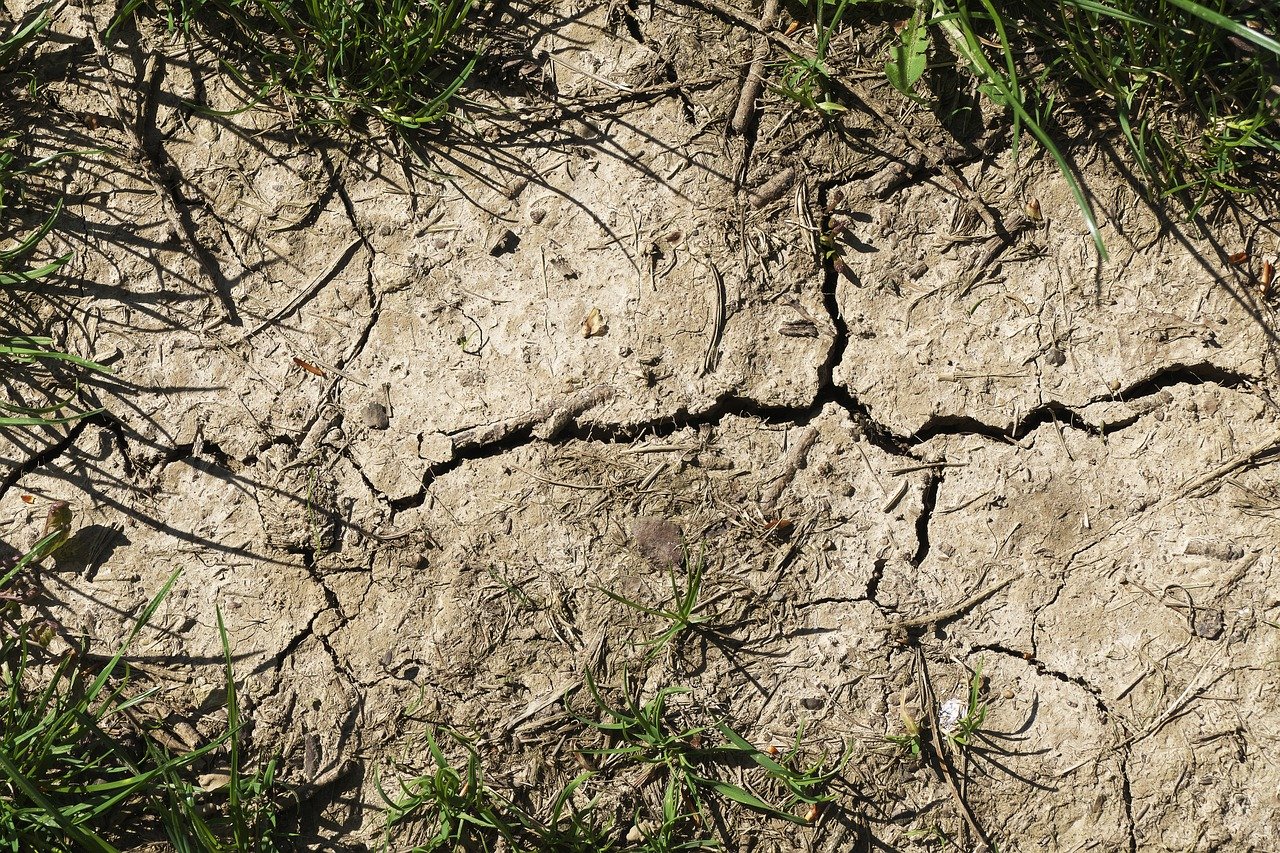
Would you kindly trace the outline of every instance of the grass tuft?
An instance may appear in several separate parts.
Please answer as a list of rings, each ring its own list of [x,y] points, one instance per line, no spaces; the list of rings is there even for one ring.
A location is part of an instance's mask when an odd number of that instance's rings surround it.
[[[640,613],[658,617],[668,624],[659,632],[643,641],[642,645],[649,648],[650,659],[670,646],[678,645],[682,638],[700,631],[710,631],[714,616],[702,614],[711,602],[702,600],[702,588],[706,567],[705,557],[700,557],[696,561],[686,558],[679,566],[673,565],[668,569],[671,588],[671,602],[669,606],[649,606],[602,587],[597,587],[609,598]],[[683,577],[679,570],[684,567]]]
[[[1024,129],[1047,151],[1067,180],[1097,248],[1105,256],[1096,214],[1060,143],[1060,114],[1067,112],[1088,117],[1111,113],[1116,136],[1123,138],[1154,197],[1179,197],[1193,216],[1213,197],[1255,193],[1275,179],[1280,157],[1280,4],[1239,0],[1141,2],[1137,0],[934,0],[912,5],[912,17],[892,49],[886,72],[894,86],[919,99],[923,42],[918,21],[940,33],[988,100],[1009,111],[1015,148]]]
[[[667,705],[669,698],[688,692],[685,688],[663,687],[648,702],[641,702],[635,695],[634,685],[623,677],[623,704],[619,707],[606,701],[588,674],[586,685],[605,720],[590,724],[617,745],[592,751],[599,758],[615,757],[653,767],[665,774],[663,822],[681,821],[695,816],[700,825],[711,825],[709,810],[711,794],[766,816],[804,825],[808,818],[795,810],[801,805],[815,805],[831,799],[824,788],[843,769],[843,760],[833,769],[825,769],[825,759],[799,771],[787,766],[799,753],[800,734],[793,751],[786,757],[774,758],[748,742],[722,721],[712,726],[672,726]],[[716,778],[715,767],[726,764],[753,767],[763,772],[762,783],[779,789],[780,797],[772,800],[746,786]]]
[[[124,32],[124,26],[139,10],[149,8],[165,18],[171,31],[211,40],[224,61],[224,67],[243,87],[246,109],[280,93],[293,105],[301,105],[307,124],[349,126],[362,116],[372,116],[401,129],[417,129],[434,123],[446,116],[449,102],[471,73],[477,58],[456,47],[474,0],[379,0],[370,3],[345,0],[128,0],[108,30],[108,37]]]
[[[38,590],[28,573],[67,539],[71,518],[67,504],[54,504],[46,534],[0,578],[0,850],[113,853],[164,833],[178,853],[216,853],[251,850],[269,852],[278,849],[272,795],[274,763],[258,773],[243,773],[238,743],[239,721],[228,651],[229,731],[203,746],[172,755],[148,733],[157,722],[143,709],[157,690],[135,691],[131,686],[125,653],[171,591],[180,574],[176,571],[138,615],[122,645],[108,658],[91,655],[86,644],[55,654],[50,649],[55,637],[65,632],[47,619],[28,615]],[[209,798],[189,780],[195,766],[230,743],[232,768],[227,820],[211,819]],[[225,649],[227,636],[218,621]]]

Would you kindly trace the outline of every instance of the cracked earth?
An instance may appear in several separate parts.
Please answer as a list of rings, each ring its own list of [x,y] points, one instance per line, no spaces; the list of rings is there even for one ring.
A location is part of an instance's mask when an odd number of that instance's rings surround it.
[[[875,80],[843,94],[864,106],[825,126],[766,91],[753,132],[726,131],[742,83],[733,57],[751,57],[756,37],[710,5],[562,3],[507,12],[520,79],[484,79],[491,104],[466,113],[459,132],[418,147],[300,137],[270,111],[215,118],[187,106],[235,107],[209,57],[153,32],[102,62],[87,33],[110,12],[94,3],[58,22],[66,46],[40,70],[55,116],[36,132],[49,148],[108,147],[137,156],[88,162],[61,175],[74,282],[38,310],[74,351],[111,364],[113,376],[86,378],[81,398],[105,412],[68,428],[4,433],[3,525],[14,552],[38,529],[40,507],[20,504],[19,492],[73,502],[80,528],[42,580],[66,629],[110,646],[175,568],[183,575],[134,652],[168,683],[168,704],[206,737],[217,730],[221,672],[215,606],[226,618],[256,749],[282,754],[305,835],[318,849],[360,849],[379,840],[377,778],[421,764],[421,726],[449,725],[484,738],[492,775],[516,789],[576,771],[563,748],[573,686],[587,667],[609,682],[636,660],[637,615],[603,592],[659,603],[669,596],[670,528],[707,561],[705,591],[732,642],[649,671],[647,689],[679,682],[757,743],[805,732],[815,745],[853,743],[849,774],[859,795],[812,828],[750,828],[759,849],[910,848],[922,827],[965,831],[945,779],[884,749],[904,701],[922,715],[922,661],[938,699],[966,695],[970,670],[981,666],[1002,751],[968,769],[967,803],[1001,850],[1231,850],[1280,848],[1277,543],[1280,437],[1273,311],[1223,258],[1242,242],[1276,246],[1266,219],[1194,226],[1159,218],[1126,183],[1105,140],[1082,146],[1079,165],[1098,199],[1111,259],[1099,261],[1061,179],[1038,154],[983,153],[919,114],[886,125]],[[840,56],[878,56],[880,35],[845,36]],[[837,257],[814,241],[834,221],[848,223]]]

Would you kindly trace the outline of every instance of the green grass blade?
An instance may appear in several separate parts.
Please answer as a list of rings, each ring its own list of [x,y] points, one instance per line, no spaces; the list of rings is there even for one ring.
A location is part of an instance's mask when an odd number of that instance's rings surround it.
[[[1122,10],[1099,0],[1064,0],[1063,5],[1076,8],[1087,13],[1106,16],[1125,23],[1149,26],[1155,27],[1155,23],[1128,10]]]
[[[130,631],[118,650],[108,662],[86,691],[86,695],[91,702],[104,687],[122,658],[126,649],[148,623],[170,591],[181,573],[181,568],[174,571],[159,592],[154,596],[135,621]]]
[[[959,53],[971,64],[978,76],[995,89],[1017,118],[1046,150],[1059,168],[1083,216],[1094,246],[1104,261],[1108,256],[1091,203],[1065,157],[1049,135],[1030,113],[1008,81],[989,62],[972,27],[958,24],[955,16],[942,15],[934,18],[935,23],[943,29]]]
[[[0,417],[0,426],[33,427],[59,425],[75,422],[102,413],[105,409],[100,408],[79,413],[55,418],[33,417]]]
[[[1248,41],[1280,57],[1280,42],[1264,33],[1253,29],[1223,14],[1192,0],[1167,0],[1167,2],[1230,33]]]
[[[705,777],[695,775],[691,775],[691,779],[697,784],[714,791],[726,799],[766,815],[802,825],[807,823],[804,818],[773,806],[757,796],[736,785]]]
[[[79,826],[64,814],[63,809],[46,797],[40,789],[20,771],[5,749],[0,748],[0,770],[3,770],[8,780],[55,822],[62,831],[78,845],[81,850],[96,853],[120,853],[117,849],[93,833]]]
[[[240,723],[232,657],[227,630],[220,608],[216,606],[215,611],[217,628],[224,659],[224,677],[226,689],[226,704],[228,717],[229,761],[228,809],[233,823],[233,834],[238,846],[243,847],[249,840],[241,798],[240,757]]]

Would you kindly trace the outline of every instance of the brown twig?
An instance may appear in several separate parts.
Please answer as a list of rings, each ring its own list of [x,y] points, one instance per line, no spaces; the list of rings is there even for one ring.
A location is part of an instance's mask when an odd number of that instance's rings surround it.
[[[752,60],[742,87],[736,107],[731,117],[730,126],[731,131],[740,135],[745,135],[754,127],[757,103],[764,87],[764,79],[765,65],[769,55],[769,42],[768,35],[777,18],[778,0],[766,0],[762,15],[758,24],[753,27],[764,36],[757,40]]]
[[[1018,572],[1004,580],[991,585],[949,606],[915,617],[894,621],[888,626],[892,629],[907,629],[925,627],[954,618],[1023,577],[1023,572]]]
[[[312,282],[287,304],[273,313],[241,337],[240,342],[247,341],[274,323],[287,317],[316,295],[351,258],[356,248],[363,243],[363,238],[356,237],[334,257],[330,264],[323,271],[313,278]]]
[[[981,826],[963,794],[955,769],[952,765],[949,755],[943,747],[937,718],[936,701],[922,648],[916,647],[915,654],[917,672],[920,682],[921,701],[928,723],[933,750],[939,766],[951,792],[954,800],[961,811],[968,825],[986,849],[991,849],[991,841]]]
[[[716,368],[719,358],[719,348],[726,322],[727,294],[722,275],[714,264],[710,265],[715,292],[713,304],[712,332],[704,356],[701,375],[711,374]]]
[[[1199,476],[1185,483],[1176,494],[1178,498],[1188,497],[1210,483],[1227,475],[1238,469],[1255,464],[1259,458],[1274,450],[1280,449],[1280,434],[1276,434],[1267,440],[1236,456],[1214,469]]]
[[[817,430],[811,426],[803,430],[785,458],[782,469],[762,495],[761,508],[765,513],[772,513],[783,491],[791,484],[798,470],[804,466],[806,457],[817,439]]]
[[[532,435],[543,440],[550,440],[580,414],[612,398],[615,393],[611,386],[599,384],[548,402],[526,414],[492,424],[469,427],[459,431],[453,437],[454,453],[470,448],[497,442],[517,431],[532,427]]]

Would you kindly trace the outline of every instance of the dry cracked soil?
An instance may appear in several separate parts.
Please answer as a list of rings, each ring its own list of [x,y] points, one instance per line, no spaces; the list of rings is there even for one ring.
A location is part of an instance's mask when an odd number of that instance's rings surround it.
[[[81,399],[106,411],[62,428],[3,432],[0,523],[13,553],[37,534],[46,499],[72,502],[77,531],[40,578],[62,630],[110,647],[176,568],[181,579],[132,650],[174,729],[208,739],[225,724],[215,607],[225,616],[256,754],[278,754],[308,848],[362,851],[382,843],[380,784],[430,768],[423,730],[446,726],[476,739],[492,785],[537,796],[577,775],[574,753],[589,748],[583,672],[614,688],[629,671],[643,696],[679,684],[678,712],[722,718],[754,743],[791,742],[847,759],[840,796],[807,826],[749,819],[727,828],[731,850],[925,849],[943,833],[973,847],[979,829],[1004,851],[1280,850],[1280,631],[1275,314],[1231,252],[1276,250],[1276,229],[1248,207],[1190,224],[1145,204],[1114,145],[1076,118],[1075,160],[1095,195],[1110,259],[1099,259],[1062,179],[1041,152],[998,145],[1000,118],[972,108],[959,129],[895,96],[878,74],[892,22],[845,32],[832,48],[849,111],[826,122],[767,88],[744,135],[730,130],[746,63],[759,50],[785,62],[785,35],[765,39],[719,3],[560,1],[493,12],[498,40],[452,130],[410,145],[387,137],[303,132],[282,110],[242,110],[214,55],[149,23],[103,56],[89,34],[109,21],[113,4],[68,5],[36,70],[41,108],[31,134],[49,149],[110,149],[57,171],[70,278],[22,304],[73,351],[111,364],[112,376],[83,378]],[[985,737],[944,772],[885,741],[968,692],[977,671]],[[705,563],[702,613],[712,626],[646,659],[642,641],[662,625],[605,593],[666,607],[673,565]]]

